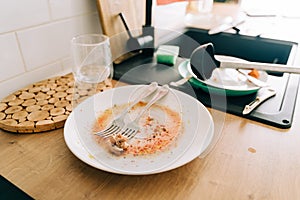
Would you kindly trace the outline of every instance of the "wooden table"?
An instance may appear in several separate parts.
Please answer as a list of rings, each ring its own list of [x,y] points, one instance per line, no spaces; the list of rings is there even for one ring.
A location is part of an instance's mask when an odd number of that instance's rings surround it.
[[[125,199],[186,199],[243,200],[266,199],[279,200],[286,199],[293,200],[300,199],[300,105],[298,100],[295,110],[294,121],[290,129],[279,129],[243,118],[211,109],[209,109],[214,119],[216,129],[215,133],[220,135],[218,142],[206,157],[197,158],[191,162],[179,168],[166,172],[154,175],[136,176],[118,175],[96,169],[84,163],[72,154],[65,143],[62,129],[36,134],[15,134],[0,130],[0,174],[30,195],[36,199]],[[300,55],[298,58],[297,64],[300,64]]]
[[[0,174],[16,185],[35,199],[174,199],[248,199],[300,199],[300,144],[300,115],[300,107],[298,103],[295,110],[295,119],[291,129],[286,130],[276,128],[233,115],[210,109],[214,119],[217,134],[221,134],[218,142],[210,153],[205,157],[199,158],[179,168],[163,173],[152,175],[136,176],[118,175],[96,169],[86,164],[73,155],[65,144],[63,133],[63,129],[37,134],[15,134],[0,130]]]

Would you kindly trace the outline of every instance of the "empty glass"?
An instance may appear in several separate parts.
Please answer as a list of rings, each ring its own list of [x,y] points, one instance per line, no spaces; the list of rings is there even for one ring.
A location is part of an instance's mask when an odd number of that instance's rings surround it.
[[[71,49],[73,61],[73,73],[75,81],[74,88],[74,92],[73,103],[78,103],[90,96],[111,86],[111,81],[113,73],[112,57],[111,52],[110,46],[109,37],[101,34],[86,34],[82,35],[76,36],[71,40]]]

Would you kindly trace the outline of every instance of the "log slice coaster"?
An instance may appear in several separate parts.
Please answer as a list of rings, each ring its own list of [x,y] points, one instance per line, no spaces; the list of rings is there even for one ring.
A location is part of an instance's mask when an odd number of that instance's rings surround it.
[[[84,100],[91,94],[90,90],[83,88],[74,84],[74,79],[72,74],[67,74],[67,75],[50,78],[30,85],[7,96],[0,101],[0,128],[9,132],[24,133],[36,133],[62,128],[68,116],[71,112],[73,108],[73,104],[77,104]],[[100,92],[112,88],[112,83],[110,79],[108,79],[97,85],[96,92]]]

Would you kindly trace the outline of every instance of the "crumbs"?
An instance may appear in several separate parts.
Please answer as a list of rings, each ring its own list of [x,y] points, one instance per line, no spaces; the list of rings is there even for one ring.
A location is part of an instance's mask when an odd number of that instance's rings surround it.
[[[249,147],[248,150],[250,153],[256,153],[256,149],[252,148],[254,147]]]
[[[139,120],[139,125],[141,128],[133,139],[129,140],[126,140],[126,148],[122,147],[122,151],[118,151],[118,154],[114,153],[114,154],[119,155],[130,155],[137,156],[152,155],[170,149],[176,145],[177,137],[182,131],[182,122],[180,113],[173,110],[166,106],[155,104],[151,106],[150,111],[145,113]],[[116,113],[120,113],[127,105],[114,105],[113,107],[106,110],[98,116],[97,122],[95,126],[99,130],[103,130],[113,119],[116,115]],[[144,102],[139,102],[129,111],[128,116],[132,115],[133,117],[139,113],[143,107],[147,104]],[[96,140],[100,141],[103,140],[100,136],[97,136]]]

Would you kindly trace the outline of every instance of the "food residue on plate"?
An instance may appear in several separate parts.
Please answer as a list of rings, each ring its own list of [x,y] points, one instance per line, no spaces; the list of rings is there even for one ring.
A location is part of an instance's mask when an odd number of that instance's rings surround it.
[[[259,71],[257,69],[253,69],[247,74],[253,77],[258,79],[260,75],[259,76]]]
[[[107,148],[111,153],[118,155],[128,155],[130,154],[134,156],[155,154],[169,149],[174,145],[176,145],[176,140],[183,129],[182,124],[180,113],[171,109],[166,106],[154,104],[139,120],[139,124],[141,128],[138,132],[135,137],[129,140],[125,137],[118,133],[107,138],[100,137],[95,135],[95,138],[100,145]],[[114,117],[121,113],[121,111],[129,104],[124,104],[120,105],[115,105],[111,108],[107,109],[100,114],[95,125],[95,132],[105,129],[108,124],[114,119]],[[132,120],[146,104],[145,102],[138,102],[129,112],[127,116]]]
[[[218,68],[217,69],[213,71],[211,78],[206,80],[205,83],[212,86],[220,87],[227,86],[229,87],[238,86],[240,87],[245,86],[243,87],[247,86],[246,82],[244,81],[248,80],[243,76],[235,69],[226,68],[222,69]],[[244,72],[248,74],[248,75],[258,79],[260,78],[260,72],[256,69],[251,69],[253,70],[248,70]]]
[[[126,137],[119,133],[115,134],[114,134],[108,137],[107,144],[108,145],[112,148],[109,150],[116,153],[120,153],[127,150],[129,145],[127,141],[129,140]]]

